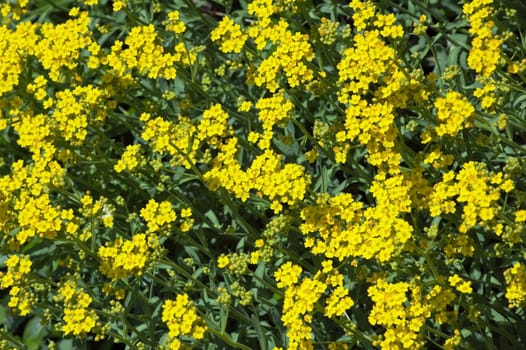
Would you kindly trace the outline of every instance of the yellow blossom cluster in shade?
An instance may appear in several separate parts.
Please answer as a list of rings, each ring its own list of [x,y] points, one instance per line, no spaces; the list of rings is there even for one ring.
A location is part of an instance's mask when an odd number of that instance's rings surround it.
[[[490,173],[487,169],[484,163],[472,162],[465,163],[457,175],[452,171],[445,174],[442,180],[433,186],[433,191],[430,196],[429,206],[430,214],[434,217],[446,214],[452,214],[456,212],[458,204],[462,204],[462,222],[458,228],[460,232],[464,233],[478,224],[488,226],[496,216],[500,209],[498,201],[501,195],[501,190],[507,193],[514,189],[514,184],[512,180],[508,179],[501,173]]]
[[[23,15],[25,15],[29,9],[29,0],[18,0],[14,2],[6,2],[0,5],[0,25],[4,24],[8,24],[12,21],[19,21]]]
[[[224,53],[239,53],[243,47],[245,42],[248,38],[248,35],[244,33],[240,25],[235,23],[230,17],[226,16],[219,22],[217,27],[211,32],[211,41],[220,41],[220,50]]]
[[[101,261],[99,267],[101,273],[110,278],[115,280],[133,275],[142,275],[144,270],[159,253],[159,241],[157,237],[153,235],[139,234],[135,234],[131,240],[125,240],[118,238],[114,241],[103,246],[99,247],[97,254]]]
[[[116,0],[114,1],[113,2],[113,11],[116,12],[121,10],[127,8],[129,0]]]
[[[456,274],[453,274],[455,275],[449,277],[448,280],[449,284],[461,293],[468,294],[472,293],[472,288],[471,283],[472,282],[463,280],[461,277]]]
[[[249,273],[250,254],[242,252],[240,253],[235,252],[228,254],[222,254],[218,257],[217,261],[218,263],[218,267],[224,269],[228,269],[232,274],[237,275],[243,275]]]
[[[29,314],[32,309],[32,304],[36,301],[30,290],[30,283],[26,277],[31,271],[32,263],[28,255],[12,255],[4,261],[7,268],[6,273],[0,271],[0,291],[9,288],[9,300],[8,305],[11,309],[16,310],[22,316]]]
[[[144,159],[141,153],[141,144],[136,144],[134,145],[128,145],[122,155],[120,160],[115,164],[114,168],[116,172],[133,171],[139,167],[140,165],[144,163]]]
[[[423,161],[424,164],[428,164],[437,169],[444,169],[452,165],[454,159],[454,155],[447,155],[442,152],[438,147],[431,150],[426,156]]]
[[[170,339],[169,349],[174,350],[183,348],[183,344],[180,338],[185,337],[191,337],[198,340],[203,338],[207,329],[207,328],[203,320],[198,314],[195,306],[187,294],[178,294],[175,300],[165,300],[162,306],[162,320],[168,328],[168,335]]]
[[[98,316],[94,310],[89,309],[89,307],[93,301],[92,297],[83,289],[77,285],[75,281],[71,280],[62,283],[58,291],[58,294],[54,296],[54,301],[59,302],[63,304],[63,310],[64,314],[63,319],[63,323],[60,328],[64,333],[66,335],[71,335],[83,337],[88,333],[93,331],[97,324]]]
[[[326,195],[320,195],[315,205],[305,207],[301,213],[302,223],[300,228],[305,237],[305,247],[310,249],[314,254],[321,254],[329,258],[336,258],[341,261],[350,257],[362,257],[368,259],[375,259],[384,263],[401,252],[406,242],[412,237],[413,227],[403,218],[403,214],[410,211],[411,203],[408,184],[401,175],[388,178],[380,174],[372,184],[371,189],[377,204],[373,207],[365,208],[363,203],[355,201],[350,194],[340,194],[333,197]]]
[[[253,264],[257,264],[261,262],[269,263],[273,261],[276,253],[276,246],[281,237],[285,237],[285,232],[286,228],[289,223],[289,219],[284,215],[279,215],[271,220],[266,226],[265,229],[262,233],[260,238],[255,241],[256,250],[250,253],[250,262]]]
[[[368,288],[368,294],[374,304],[368,318],[372,325],[380,325],[386,328],[386,332],[374,344],[381,349],[424,349],[423,330],[426,320],[432,316],[441,322],[446,322],[455,315],[447,311],[447,307],[454,299],[454,295],[450,290],[437,285],[424,295],[421,284],[418,280],[410,282],[399,282],[393,283],[383,279],[378,279],[373,285]]]
[[[292,206],[304,198],[307,187],[310,183],[310,177],[304,172],[304,168],[298,164],[288,164],[282,165],[281,157],[272,150],[266,150],[260,155],[255,158],[247,170],[243,171],[239,162],[236,157],[238,151],[237,144],[237,138],[230,138],[220,148],[220,152],[213,162],[213,168],[204,174],[203,178],[211,190],[217,190],[220,186],[232,193],[238,198],[246,202],[252,190],[259,196],[266,196],[271,202],[271,207],[276,213],[283,210],[283,203]]]
[[[325,17],[321,17],[320,24],[318,28],[318,33],[320,36],[320,41],[327,45],[332,45],[336,41],[337,37],[337,31],[340,23],[332,21]]]
[[[514,308],[523,307],[526,303],[526,265],[517,262],[511,267],[504,271],[504,275],[506,283],[506,291],[505,296],[508,300],[510,307]]]

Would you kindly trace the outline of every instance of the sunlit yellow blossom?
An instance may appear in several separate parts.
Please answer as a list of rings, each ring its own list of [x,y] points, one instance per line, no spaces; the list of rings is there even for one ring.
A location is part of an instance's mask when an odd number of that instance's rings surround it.
[[[59,293],[53,299],[64,304],[64,309],[63,324],[61,328],[65,335],[85,336],[94,329],[98,320],[98,317],[94,310],[89,309],[89,307],[93,301],[90,295],[85,292],[82,288],[78,287],[74,281],[67,281],[62,284],[59,290]]]
[[[117,279],[133,275],[141,275],[145,267],[155,256],[158,243],[157,239],[152,236],[148,236],[144,234],[135,234],[131,240],[126,240],[118,239],[98,249],[98,255],[101,260],[100,271],[105,275],[112,279]]]
[[[162,320],[167,326],[169,331],[168,334],[172,342],[178,342],[177,337],[188,336],[198,339],[202,339],[206,331],[206,327],[200,316],[199,316],[195,307],[186,294],[179,294],[175,300],[165,300],[162,307]]]
[[[212,41],[220,41],[220,50],[225,53],[231,53],[229,52],[239,53],[243,47],[245,42],[248,38],[248,35],[243,32],[240,25],[236,24],[230,17],[226,16],[219,22],[219,24],[211,33],[211,37]]]
[[[174,222],[176,220],[177,216],[170,202],[166,201],[159,203],[154,200],[155,199],[150,199],[146,206],[142,209],[140,213],[141,217],[145,220],[148,226],[148,230],[151,232],[157,232],[161,226]]]
[[[447,135],[454,136],[465,127],[471,126],[471,120],[474,114],[475,110],[473,106],[462,94],[453,91],[448,93],[445,98],[438,98],[435,102],[435,106],[437,109],[437,117],[440,123],[435,130],[438,136],[442,136]]]
[[[526,304],[526,268],[523,264],[519,263],[515,263],[513,266],[504,271],[504,275],[506,282],[506,293],[505,295],[508,300],[510,307],[520,307]]]

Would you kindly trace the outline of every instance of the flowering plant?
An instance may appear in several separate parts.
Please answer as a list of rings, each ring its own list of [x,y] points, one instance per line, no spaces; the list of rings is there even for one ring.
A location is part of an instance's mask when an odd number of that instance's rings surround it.
[[[515,349],[525,347],[526,263],[525,99],[526,61],[524,6],[520,1],[480,0],[455,1],[409,0],[394,1],[230,0],[216,1],[62,0],[8,0],[0,8],[0,349],[112,349],[122,344],[127,349],[451,349]]]

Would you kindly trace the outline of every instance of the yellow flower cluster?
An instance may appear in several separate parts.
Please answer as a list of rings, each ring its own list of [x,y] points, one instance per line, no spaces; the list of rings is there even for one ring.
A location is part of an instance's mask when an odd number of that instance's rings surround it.
[[[248,4],[247,11],[250,14],[256,16],[262,27],[268,26],[270,22],[271,16],[278,11],[278,7],[273,3],[273,0],[256,0]]]
[[[171,203],[167,201],[164,201],[160,203],[156,202],[154,199],[150,199],[146,206],[140,210],[140,214],[142,218],[146,221],[148,228],[148,232],[154,233],[159,231],[164,226],[173,222],[177,219],[177,215],[173,208]]]
[[[339,99],[341,103],[349,103],[353,97],[352,94],[361,95],[365,94],[370,90],[370,85],[379,81],[381,76],[386,73],[389,69],[390,62],[395,59],[395,50],[384,42],[379,36],[379,32],[374,30],[359,34],[354,37],[354,45],[343,52],[344,58],[339,62],[337,66],[339,73],[339,80],[343,85],[341,90]]]
[[[20,53],[32,53],[39,37],[35,34],[35,30],[38,25],[26,22],[17,26],[15,32],[4,25],[0,25],[0,50],[2,53],[2,59],[0,63],[0,97],[6,93],[12,90],[12,88],[18,84],[20,75],[22,71],[22,66],[20,58]]]
[[[226,268],[232,273],[236,275],[242,275],[249,272],[250,255],[246,253],[239,253],[235,252],[228,254],[221,254],[217,260],[219,268]]]
[[[149,265],[159,252],[159,242],[157,237],[153,235],[139,234],[135,234],[131,240],[124,240],[120,238],[104,246],[99,247],[98,251],[98,255],[101,260],[99,268],[104,275],[114,280],[124,278],[133,275],[141,276],[148,263]]]
[[[313,279],[307,278],[299,280],[303,269],[299,266],[286,261],[274,274],[278,288],[285,288],[285,299],[283,305],[282,321],[287,328],[287,335],[289,339],[289,349],[314,349],[311,339],[311,330],[312,315],[318,300],[326,290],[331,289],[330,295],[326,298],[326,303],[324,311],[325,316],[330,317],[340,316],[354,305],[354,301],[349,297],[349,292],[344,286],[344,279],[343,275],[333,268],[330,260],[323,261],[323,270],[318,272]]]
[[[9,300],[8,306],[14,310],[16,310],[23,316],[29,314],[36,300],[30,291],[30,283],[26,277],[31,271],[32,263],[28,255],[12,255],[4,261],[7,268],[6,273],[0,271],[0,290],[11,288],[9,292],[10,299]]]
[[[276,251],[276,246],[280,238],[281,237],[285,237],[284,231],[288,224],[289,221],[286,215],[280,215],[271,220],[267,225],[260,238],[255,241],[256,250],[250,253],[250,261],[252,264],[256,264],[260,262],[264,262],[268,263],[273,261]]]
[[[310,182],[310,177],[304,172],[304,168],[298,164],[286,164],[282,166],[281,157],[271,150],[267,150],[262,154],[256,157],[248,169],[243,171],[240,164],[236,159],[237,149],[237,138],[232,138],[220,147],[220,152],[214,161],[214,167],[202,176],[212,191],[222,186],[238,198],[244,201],[249,197],[250,191],[255,190],[258,195],[267,197],[271,202],[271,208],[276,212],[283,210],[283,204],[293,205],[304,198],[306,189]]]
[[[108,204],[108,198],[102,197],[95,201],[93,197],[88,193],[87,193],[81,197],[80,201],[82,206],[79,210],[84,220],[85,221],[89,222],[88,228],[95,228],[96,223],[102,223],[104,227],[109,228],[113,227],[113,213],[115,209],[112,205]],[[68,220],[67,232],[71,234],[76,233],[74,229],[70,228],[70,225],[74,224],[75,220],[70,209],[67,214],[63,217]],[[91,232],[84,232],[78,236],[83,241],[85,241],[91,237]]]
[[[126,323],[128,347],[181,349],[209,345],[204,337],[210,326],[210,340],[240,347],[265,333],[276,349],[346,348],[347,341],[364,348],[419,349],[433,344],[448,349],[462,346],[463,337],[477,321],[486,322],[471,301],[483,299],[488,316],[499,306],[491,301],[505,294],[509,304],[501,314],[511,320],[526,304],[526,268],[523,255],[525,214],[523,186],[522,135],[521,88],[516,85],[526,67],[523,49],[512,45],[515,28],[508,33],[499,32],[513,12],[494,0],[467,0],[461,9],[468,20],[443,26],[438,2],[424,9],[393,10],[394,1],[351,0],[346,9],[300,0],[250,0],[241,11],[221,13],[190,0],[183,6],[162,1],[140,9],[142,2],[83,0],[75,8],[54,8],[37,19],[29,10],[40,8],[40,1],[12,0],[0,6],[0,250],[3,254],[0,289],[10,294],[5,300],[18,316],[43,315],[58,324],[57,330],[72,338],[118,336],[114,331]],[[206,318],[185,293],[162,303],[161,319],[168,329],[165,344],[157,344],[160,324],[148,321],[149,305],[164,293],[184,290],[192,295],[213,295],[225,314],[215,315],[217,308],[206,309]],[[278,307],[288,340],[269,330]],[[124,301],[148,288],[150,295],[130,309]],[[505,290],[493,282],[502,278],[501,257],[512,253],[504,272]],[[206,197],[190,204],[188,196],[212,194],[219,202],[209,206]],[[221,236],[226,231],[237,244],[228,255]],[[484,269],[467,273],[466,257],[479,267],[483,255]],[[255,332],[245,315],[249,306],[259,324]],[[457,55],[459,62],[442,62],[441,54]],[[217,258],[217,269],[206,265],[205,257]],[[169,249],[174,243],[186,245],[179,253]],[[461,74],[465,59],[473,74]],[[517,325],[500,323],[504,334]],[[462,15],[459,7],[447,9],[448,14]],[[48,251],[55,255],[48,261],[41,256]],[[172,232],[185,233],[173,241]],[[135,186],[136,193],[122,192]]]
[[[62,227],[62,211],[60,207],[52,204],[48,188],[62,185],[64,171],[57,162],[35,155],[35,162],[24,166],[22,161],[18,161],[13,164],[12,175],[6,175],[0,178],[0,206],[4,211],[0,216],[0,227],[6,228],[8,232],[15,228],[19,229],[11,243],[17,246],[26,242],[36,236],[51,239],[55,237]]]
[[[93,300],[90,295],[81,288],[77,286],[76,282],[72,281],[66,281],[60,286],[58,293],[54,298],[54,301],[63,303],[63,308],[64,312],[63,321],[61,328],[65,335],[85,336],[90,332],[94,331],[97,325],[98,317],[95,311],[88,309]]]
[[[436,134],[439,136],[449,135],[450,136],[455,136],[460,131],[467,127],[471,126],[472,120],[474,116],[475,110],[473,106],[461,93],[455,91],[451,91],[443,98],[438,98],[435,102],[435,106],[437,110],[437,116],[439,124],[435,129]]]
[[[473,291],[471,286],[471,282],[463,280],[461,277],[456,274],[454,275],[449,277],[448,280],[449,284],[460,292],[465,294],[469,294]]]
[[[252,134],[253,139],[257,136],[259,138],[258,145],[260,149],[269,149],[273,135],[273,127],[281,123],[284,123],[289,120],[290,114],[294,107],[293,103],[288,100],[281,94],[276,94],[266,98],[262,98],[257,101],[255,107],[259,110],[258,117],[262,124],[263,128],[263,134],[261,135]]]
[[[504,271],[504,275],[506,283],[506,293],[505,295],[508,300],[510,307],[523,307],[526,303],[526,268],[524,264],[519,263],[515,263],[513,266]]]
[[[203,112],[201,120],[196,124],[189,117],[179,116],[177,122],[172,122],[160,117],[153,118],[149,113],[143,113],[140,118],[143,123],[145,123],[145,127],[141,137],[150,144],[154,151],[163,155],[168,154],[171,156],[170,163],[173,166],[183,166],[188,169],[196,164],[199,146],[206,145],[213,147],[217,147],[220,143],[221,139],[226,137],[232,133],[232,128],[228,125],[229,115],[224,110],[220,104],[214,104]]]
[[[207,328],[202,319],[198,314],[196,308],[189,298],[187,294],[181,294],[177,296],[175,300],[165,300],[162,307],[162,320],[167,326],[169,331],[168,335],[170,339],[170,349],[173,350],[181,349],[183,345],[179,337],[191,337],[198,340],[203,339]]]
[[[489,77],[495,70],[500,59],[500,48],[504,41],[501,37],[493,35],[494,23],[490,18],[494,11],[494,7],[493,0],[474,0],[464,4],[463,9],[464,14],[466,15],[471,26],[469,30],[470,34],[473,35],[472,46],[467,59],[468,65],[479,74],[481,74],[485,77]]]
[[[502,173],[492,174],[488,172],[484,163],[468,162],[463,167],[456,176],[452,171],[445,174],[442,181],[433,186],[433,191],[430,197],[429,209],[432,216],[436,217],[440,215],[456,213],[457,207],[457,203],[463,203],[462,223],[459,227],[459,231],[464,233],[478,224],[485,225],[489,224],[495,217],[500,209],[498,202],[500,198],[500,191],[509,192],[514,188],[513,181],[504,178]],[[455,202],[454,197],[457,197]]]
[[[196,161],[196,153],[198,145],[195,136],[197,129],[190,119],[186,117],[179,117],[178,122],[174,123],[160,117],[153,118],[147,113],[141,114],[141,121],[145,122],[145,127],[141,137],[152,147],[154,151],[163,155],[167,154],[171,156],[170,163],[174,166],[182,166],[189,170]]]
[[[344,277],[337,269],[333,268],[333,264],[331,260],[325,260],[322,264],[323,267],[321,276],[325,279],[325,283],[332,287],[332,292],[326,300],[326,304],[324,310],[324,315],[330,318],[333,317],[338,317],[342,315],[354,305],[354,301],[349,295],[349,290],[344,285]]]
[[[0,5],[0,24],[9,24],[12,20],[19,21],[23,15],[27,13],[29,5],[29,0],[18,0],[14,2],[6,2]]]
[[[368,318],[371,324],[377,324],[385,327],[386,331],[380,339],[374,343],[382,349],[420,349],[424,346],[422,329],[426,321],[434,313],[435,318],[444,322],[451,316],[446,312],[447,306],[454,300],[454,295],[449,289],[445,289],[437,285],[424,296],[419,281],[390,283],[384,279],[378,279],[375,284],[368,288],[368,293],[374,304]]]
[[[309,41],[309,36],[301,33],[293,33],[287,29],[289,25],[283,18],[276,24],[271,24],[269,17],[260,17],[255,25],[251,26],[248,30],[248,34],[255,42],[258,49],[263,50],[270,42],[276,47],[269,57],[265,58],[258,67],[253,78],[256,85],[262,87],[266,87],[269,91],[274,92],[279,89],[279,72],[283,71],[291,88],[310,82],[313,78],[313,71],[308,67],[307,62],[311,62],[314,57],[313,51]]]
[[[350,7],[354,9],[353,20],[356,28],[359,32],[353,36],[353,45],[344,50],[342,59],[337,63],[339,92],[338,90],[338,101],[348,105],[345,114],[345,129],[336,133],[337,145],[332,148],[339,163],[346,163],[350,143],[356,139],[367,148],[369,154],[368,162],[375,167],[386,168],[393,174],[399,173],[400,155],[394,146],[399,131],[395,125],[396,108],[406,108],[408,101],[425,101],[429,93],[422,82],[422,75],[418,70],[413,72],[403,67],[402,61],[398,58],[395,48],[387,43],[388,38],[394,39],[403,35],[402,26],[395,24],[395,16],[377,14],[375,5],[370,1],[351,1]]]
[[[89,27],[90,18],[87,12],[81,12],[77,18],[69,20],[62,24],[54,25],[50,23],[43,24],[40,28],[40,37],[34,49],[37,58],[44,68],[48,70],[50,79],[57,82],[65,79],[65,75],[61,75],[61,68],[72,70],[78,66],[80,57],[81,50],[92,44],[91,34]]]
[[[408,184],[404,180],[403,176],[397,176],[389,178],[378,176],[371,186],[371,190],[376,200],[377,205],[363,210],[364,204],[353,200],[351,194],[342,194],[332,197],[325,195],[319,196],[316,205],[305,207],[300,214],[303,222],[300,228],[302,232],[306,236],[305,245],[315,254],[322,254],[329,258],[336,258],[341,261],[349,257],[356,257],[360,256],[367,259],[375,259],[381,262],[387,261],[402,251],[405,243],[410,239],[413,230],[411,225],[399,216],[405,212],[409,212],[411,203]]]
[[[127,47],[123,49],[123,43],[117,40],[112,48],[112,52],[101,62],[109,65],[119,76],[126,76],[132,69],[137,69],[140,75],[144,75],[150,78],[158,78],[175,79],[176,75],[176,69],[174,65],[180,62],[182,63],[193,62],[194,57],[187,54],[184,44],[176,46],[176,54],[166,53],[163,47],[156,43],[158,39],[157,34],[153,25],[135,27],[130,31],[124,43]]]
[[[283,306],[282,320],[287,329],[287,335],[289,339],[289,349],[293,350],[298,349],[314,349],[311,340],[311,334],[312,330],[310,325],[315,304],[327,288],[327,285],[315,279],[305,278],[299,282],[299,276],[302,271],[301,267],[290,263],[283,264],[275,274],[278,287],[286,288]]]
[[[224,53],[240,53],[240,52],[244,45],[246,40],[248,39],[248,35],[244,33],[240,25],[236,24],[230,17],[226,16],[219,22],[217,27],[211,33],[211,40],[215,42],[220,41],[220,50]]]
[[[226,137],[229,133],[228,123],[229,116],[223,109],[220,104],[215,104],[208,109],[203,112],[202,119],[199,124],[197,129],[198,129],[197,137],[199,141],[203,141],[210,138],[217,137],[221,138]]]
[[[332,45],[336,41],[337,37],[337,31],[339,26],[338,22],[331,21],[329,18],[321,17],[320,24],[318,28],[318,33],[320,36],[320,41],[327,45]]]
[[[57,134],[74,144],[81,144],[84,140],[87,134],[87,128],[90,123],[89,117],[93,112],[97,110],[97,106],[101,104],[105,92],[95,87],[89,85],[83,87],[79,86],[72,90],[63,90],[56,93],[55,109],[53,115],[54,123],[56,123]]]
[[[168,19],[168,22],[166,26],[167,30],[171,31],[177,34],[181,34],[185,32],[186,28],[186,26],[184,22],[180,20],[180,15],[178,11],[172,11],[167,14]]]
[[[145,162],[140,152],[141,150],[141,144],[136,144],[134,145],[128,145],[123,153],[121,157],[114,167],[115,171],[119,173],[126,170],[131,172],[137,168]]]
[[[467,63],[476,73],[482,75],[479,79],[483,86],[478,88],[474,91],[474,95],[480,99],[482,107],[486,109],[492,107],[496,102],[495,94],[496,90],[495,81],[492,76],[501,62],[502,57],[501,50],[505,40],[504,36],[494,34],[495,24],[491,17],[495,15],[493,0],[474,0],[463,5],[463,11],[467,18],[471,26],[469,32],[473,37],[471,44],[472,46],[468,55]]]

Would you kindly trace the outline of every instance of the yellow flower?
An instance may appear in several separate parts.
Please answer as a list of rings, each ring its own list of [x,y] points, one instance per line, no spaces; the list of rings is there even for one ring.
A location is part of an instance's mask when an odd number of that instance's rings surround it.
[[[223,254],[218,259],[218,266],[219,268],[223,268],[227,267],[230,263],[230,260],[228,256]]]

